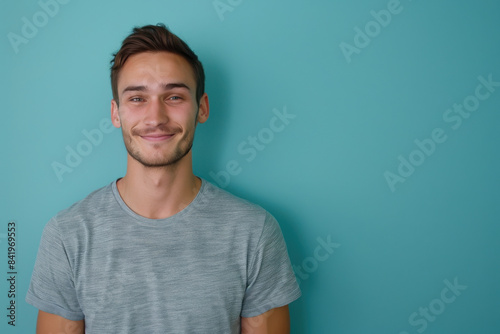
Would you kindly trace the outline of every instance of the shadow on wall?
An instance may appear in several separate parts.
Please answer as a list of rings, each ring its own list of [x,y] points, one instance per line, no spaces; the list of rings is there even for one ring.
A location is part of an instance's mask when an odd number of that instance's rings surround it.
[[[231,87],[228,82],[228,78],[225,67],[211,54],[198,53],[204,67],[206,79],[205,85],[209,100],[210,110],[210,114],[208,120],[203,124],[198,124],[196,131],[193,147],[193,168],[196,175],[201,176],[208,180],[208,175],[210,170],[214,170],[223,163],[222,158],[222,153],[227,145],[227,132],[226,130],[229,126],[229,117],[230,113],[227,96],[231,96]]]
[[[217,171],[221,166],[225,166],[227,162],[221,153],[228,149],[229,142],[227,129],[231,126],[231,112],[236,114],[237,110],[230,110],[229,105],[232,89],[228,77],[225,66],[218,61],[217,54],[206,54],[199,52],[198,54],[204,66],[206,77],[206,90],[209,96],[210,110],[210,116],[206,123],[198,125],[193,146],[193,168],[196,175],[203,177],[210,182],[217,184],[209,175],[210,171]],[[289,214],[285,203],[275,203],[270,199],[266,199],[264,194],[254,194],[248,189],[240,189],[233,182],[225,189],[237,196],[255,203],[260,204],[276,217],[284,234],[292,264],[300,262],[311,253],[302,246],[302,242],[296,229],[302,223]],[[305,284],[300,284],[303,296],[294,302],[290,312],[292,328],[291,333],[305,333],[306,313],[304,299]],[[290,254],[292,248],[296,256]]]

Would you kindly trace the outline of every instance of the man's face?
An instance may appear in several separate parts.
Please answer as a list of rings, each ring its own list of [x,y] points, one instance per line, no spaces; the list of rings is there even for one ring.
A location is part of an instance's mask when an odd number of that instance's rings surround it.
[[[208,117],[208,99],[205,93],[198,106],[196,99],[196,83],[191,66],[185,59],[178,55],[166,52],[146,52],[130,56],[124,65],[118,77],[118,86],[119,106],[113,99],[111,110],[113,124],[117,127],[121,126],[126,148],[130,156],[143,165],[149,167],[160,167],[174,164],[179,161],[189,153],[193,143],[196,124],[205,122]]]

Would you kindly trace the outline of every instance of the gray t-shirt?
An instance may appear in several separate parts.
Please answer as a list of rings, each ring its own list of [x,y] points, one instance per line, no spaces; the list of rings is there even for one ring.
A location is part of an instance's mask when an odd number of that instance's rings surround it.
[[[276,220],[261,207],[236,197],[202,179],[202,185],[195,199],[184,209],[173,216],[163,219],[148,219],[133,212],[122,200],[117,190],[116,181],[94,192],[52,218],[44,229],[26,301],[40,310],[72,320],[85,319],[86,333],[240,333],[240,317],[253,317],[273,308],[288,304],[300,297],[301,292],[293,272],[282,233]]]

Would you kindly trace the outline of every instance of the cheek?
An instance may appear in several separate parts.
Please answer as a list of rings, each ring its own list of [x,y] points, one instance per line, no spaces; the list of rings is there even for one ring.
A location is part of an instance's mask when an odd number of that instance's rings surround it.
[[[172,112],[169,116],[169,121],[173,123],[176,123],[187,129],[192,128],[192,126],[195,122],[197,118],[196,113],[197,112],[188,111],[184,110],[180,110],[178,111]]]
[[[122,128],[129,129],[139,122],[138,113],[135,113],[126,111],[122,111],[119,116],[120,122],[122,126]]]

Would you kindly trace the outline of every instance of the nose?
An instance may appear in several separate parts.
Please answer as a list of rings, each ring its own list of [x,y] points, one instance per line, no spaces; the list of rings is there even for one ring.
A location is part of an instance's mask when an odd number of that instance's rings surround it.
[[[161,99],[151,99],[145,114],[144,123],[150,126],[157,126],[168,122],[167,109],[165,105]]]

